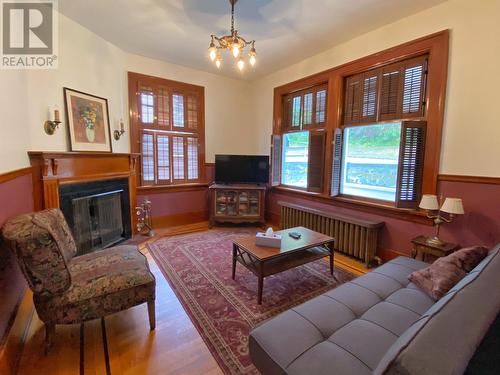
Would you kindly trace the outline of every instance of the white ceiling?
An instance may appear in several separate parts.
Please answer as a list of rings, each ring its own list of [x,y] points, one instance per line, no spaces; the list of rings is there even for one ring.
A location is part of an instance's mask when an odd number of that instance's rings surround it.
[[[248,40],[255,39],[258,56],[258,62],[252,70],[248,65],[243,73],[238,72],[229,51],[223,53],[223,65],[219,72],[208,58],[207,51],[211,33],[219,36],[228,34],[230,26],[230,6],[228,0],[59,0],[60,12],[128,52],[227,76],[245,79],[258,78],[374,29],[445,1],[441,0],[239,0],[235,8],[235,25],[241,35]]]

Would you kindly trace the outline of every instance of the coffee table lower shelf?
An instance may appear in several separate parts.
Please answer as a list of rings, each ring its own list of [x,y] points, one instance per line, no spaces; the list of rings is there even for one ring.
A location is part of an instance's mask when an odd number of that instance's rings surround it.
[[[264,277],[279,273],[323,258],[329,256],[330,272],[335,279],[334,272],[334,263],[333,240],[331,242],[283,255],[281,254],[271,258],[261,260],[245,249],[241,247],[236,243],[233,244],[232,271],[232,278],[235,279],[236,273],[236,264],[239,263],[244,266],[258,277],[258,305],[262,304],[263,285]]]

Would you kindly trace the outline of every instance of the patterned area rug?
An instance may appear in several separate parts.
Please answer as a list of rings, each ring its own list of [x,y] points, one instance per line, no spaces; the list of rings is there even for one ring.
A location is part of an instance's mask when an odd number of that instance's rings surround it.
[[[257,229],[247,228],[219,228],[217,229],[160,239],[148,245],[152,255],[225,374],[257,374],[258,372],[251,362],[248,351],[248,335],[250,330],[261,322],[279,313],[316,296],[339,285],[330,274],[328,262],[320,260],[265,278],[262,306],[257,304],[257,277],[238,263],[235,282],[231,279],[232,256],[232,241],[242,236],[255,233]],[[354,277],[349,273],[336,267],[335,272],[341,284]]]

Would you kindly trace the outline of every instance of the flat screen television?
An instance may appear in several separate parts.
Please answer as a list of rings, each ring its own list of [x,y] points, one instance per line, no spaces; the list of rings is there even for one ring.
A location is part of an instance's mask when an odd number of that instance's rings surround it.
[[[268,183],[269,177],[269,156],[256,156],[234,155],[215,155],[215,182],[222,184],[238,183],[257,184],[264,184]]]

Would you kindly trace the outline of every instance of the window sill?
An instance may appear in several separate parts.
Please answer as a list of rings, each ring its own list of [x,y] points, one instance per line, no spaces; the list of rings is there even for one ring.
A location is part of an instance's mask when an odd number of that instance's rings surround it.
[[[148,193],[152,194],[163,193],[177,192],[192,191],[197,191],[207,189],[210,183],[187,183],[185,184],[161,185],[157,185],[137,186],[137,193]]]
[[[427,217],[425,212],[416,210],[398,208],[391,205],[375,202],[365,201],[344,197],[331,197],[322,193],[318,193],[296,189],[290,187],[276,186],[270,190],[277,192],[299,196],[319,202],[329,204],[336,206],[365,212],[378,215],[416,223],[431,226],[433,225],[433,221]]]

